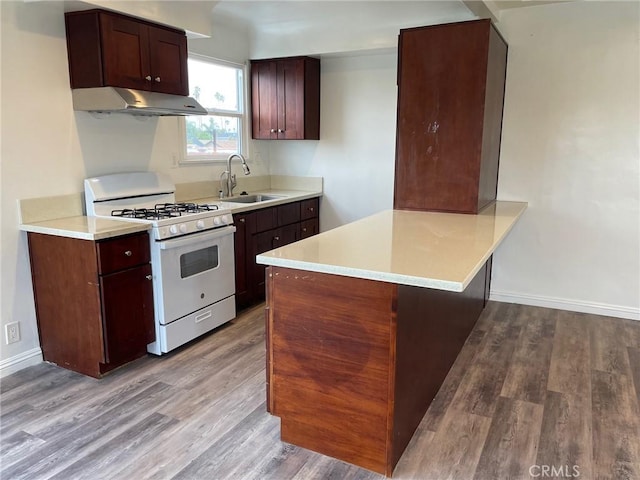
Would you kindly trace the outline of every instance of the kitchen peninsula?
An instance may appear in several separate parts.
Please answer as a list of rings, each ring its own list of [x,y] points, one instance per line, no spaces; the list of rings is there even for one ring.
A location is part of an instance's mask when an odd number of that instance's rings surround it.
[[[271,414],[281,417],[281,437],[284,441],[328,455],[389,476],[442,383],[486,303],[488,295],[491,256],[526,208],[526,203],[497,201],[482,209],[477,215],[389,210],[258,256],[256,261],[270,266],[267,271],[266,335],[267,339],[267,407]]]

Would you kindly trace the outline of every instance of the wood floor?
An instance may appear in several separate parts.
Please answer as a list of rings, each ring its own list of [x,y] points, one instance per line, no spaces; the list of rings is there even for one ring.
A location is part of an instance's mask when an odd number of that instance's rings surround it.
[[[1,479],[136,479],[205,479],[381,479],[379,475],[279,441],[279,420],[265,412],[264,327],[262,306],[258,306],[210,335],[164,357],[147,356],[97,381],[46,363],[17,372],[1,381]],[[479,321],[394,472],[394,479],[506,479],[539,478],[640,479],[640,322],[491,302]]]

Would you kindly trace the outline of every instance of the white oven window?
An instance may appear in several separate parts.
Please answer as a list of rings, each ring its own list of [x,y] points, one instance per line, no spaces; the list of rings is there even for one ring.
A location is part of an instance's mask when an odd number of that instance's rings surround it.
[[[219,264],[218,246],[216,245],[183,254],[180,257],[180,264],[181,278],[187,278],[202,272],[216,268]]]

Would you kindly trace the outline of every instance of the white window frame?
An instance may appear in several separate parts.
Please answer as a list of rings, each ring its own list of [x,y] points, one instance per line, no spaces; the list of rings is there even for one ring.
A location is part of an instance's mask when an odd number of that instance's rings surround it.
[[[189,52],[189,58],[218,65],[240,69],[242,72],[242,80],[239,89],[239,113],[233,110],[219,109],[207,109],[210,114],[222,116],[239,118],[239,131],[240,153],[247,158],[249,153],[249,132],[247,103],[248,89],[247,71],[246,64],[242,64],[194,53]],[[225,162],[228,156],[227,154],[220,154],[216,155],[206,154],[188,154],[187,149],[186,126],[186,119],[182,116],[179,121],[181,144],[181,153],[179,163],[181,165],[196,165]]]

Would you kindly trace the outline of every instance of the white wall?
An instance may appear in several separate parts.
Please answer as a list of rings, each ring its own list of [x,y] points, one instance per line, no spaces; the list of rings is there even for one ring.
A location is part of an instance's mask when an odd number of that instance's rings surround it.
[[[396,121],[396,79],[397,57],[394,53],[321,58],[321,141],[310,141],[254,142],[254,150],[267,157],[271,174],[320,176],[324,177],[324,195],[321,206],[321,230],[327,230],[385,209],[393,208],[393,191]]]
[[[116,115],[99,120],[84,112],[73,112],[69,86],[62,2],[0,2],[2,63],[1,82],[2,131],[1,220],[1,241],[0,375],[11,371],[15,362],[39,361],[39,347],[25,233],[18,231],[17,199],[68,194],[82,191],[84,177],[122,171],[155,170],[167,173],[177,182],[216,180],[224,169],[222,165],[174,168],[174,159],[181,149],[177,118],[170,117],[143,121],[124,115]],[[244,32],[226,32],[225,40],[206,47],[207,53],[244,63],[248,56],[248,42]],[[8,346],[4,340],[4,324],[20,320],[22,341]],[[267,173],[267,166],[252,164],[252,173]],[[231,51],[226,45],[234,45]]]
[[[495,257],[492,290],[494,298],[522,303],[540,304],[576,310],[639,318],[640,294],[640,164],[639,141],[640,97],[639,4],[635,2],[573,2],[504,11],[498,26],[509,44],[508,68],[498,198],[529,201],[529,209]]]

